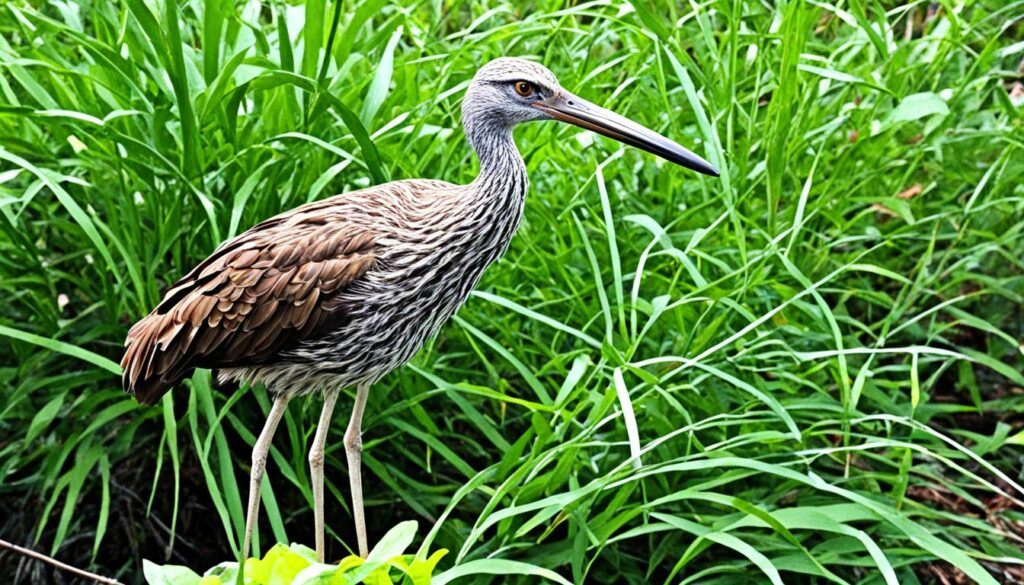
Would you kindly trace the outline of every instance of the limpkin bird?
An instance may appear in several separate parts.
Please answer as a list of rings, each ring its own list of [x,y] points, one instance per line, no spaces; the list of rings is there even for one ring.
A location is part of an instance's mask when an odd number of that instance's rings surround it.
[[[166,292],[161,303],[129,331],[123,363],[123,386],[145,404],[152,404],[196,368],[216,369],[221,380],[264,384],[276,396],[265,424],[253,448],[243,558],[247,558],[259,508],[260,489],[271,439],[290,399],[320,391],[325,400],[309,456],[314,498],[316,553],[322,562],[324,551],[323,502],[324,456],[330,420],[341,389],[355,388],[354,405],[344,437],[359,555],[368,555],[361,483],[361,421],[371,385],[410,359],[465,301],[487,267],[503,255],[522,217],[529,177],[511,134],[514,125],[535,120],[558,120],[586,128],[706,175],[718,176],[713,165],[669,139],[565,91],[547,67],[518,58],[498,58],[481,67],[469,85],[461,106],[465,134],[480,160],[477,179],[464,186],[435,180],[400,180],[310,203],[266,220],[225,243]]]

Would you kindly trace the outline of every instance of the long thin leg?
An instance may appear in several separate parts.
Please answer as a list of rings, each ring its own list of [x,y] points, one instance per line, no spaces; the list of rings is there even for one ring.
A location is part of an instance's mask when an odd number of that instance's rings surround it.
[[[325,449],[331,418],[340,390],[325,391],[324,403],[312,447],[309,454],[309,459],[314,499],[315,535],[317,558],[319,562],[324,562],[324,479]]]
[[[248,507],[246,521],[246,528],[243,547],[243,559],[248,558],[253,530],[256,527],[259,509],[261,485],[271,441],[279,422],[285,411],[288,400],[284,395],[280,395],[275,400],[262,431],[253,447]]]
[[[361,482],[361,453],[362,449],[361,436],[361,422],[369,389],[369,384],[360,384],[357,389],[354,405],[349,424],[344,437],[344,443],[346,450],[352,496],[352,510],[355,521],[359,554],[363,558],[367,557],[368,551]]]

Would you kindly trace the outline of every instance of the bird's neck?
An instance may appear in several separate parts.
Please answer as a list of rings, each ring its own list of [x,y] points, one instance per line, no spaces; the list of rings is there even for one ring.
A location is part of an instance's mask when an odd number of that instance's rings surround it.
[[[465,189],[460,198],[460,204],[463,208],[459,214],[459,223],[463,226],[458,237],[459,241],[471,244],[473,260],[468,263],[478,268],[467,273],[468,280],[475,283],[486,267],[505,252],[522,219],[528,182],[525,164],[514,143],[510,127],[495,124],[491,127],[469,124],[466,128],[469,140],[478,156],[480,164],[479,174]],[[473,233],[470,239],[463,236],[468,233]]]
[[[500,123],[484,123],[467,127],[467,137],[477,154],[480,165],[479,174],[469,186],[476,200],[503,207],[507,206],[519,212],[528,187],[528,180],[525,164],[513,140],[511,127]]]

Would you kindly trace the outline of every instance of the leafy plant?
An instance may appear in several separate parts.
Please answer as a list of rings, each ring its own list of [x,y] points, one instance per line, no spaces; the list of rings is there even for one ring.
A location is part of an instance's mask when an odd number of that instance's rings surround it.
[[[526,564],[506,561],[486,561],[473,563],[433,576],[435,568],[448,551],[441,548],[428,556],[417,554],[403,554],[412,542],[417,528],[416,521],[405,521],[392,528],[369,553],[366,559],[353,555],[347,556],[336,565],[317,562],[315,551],[299,544],[273,546],[262,559],[248,559],[240,576],[239,563],[226,562],[210,569],[201,577],[186,567],[171,565],[160,566],[144,560],[144,571],[149,585],[229,585],[233,583],[248,585],[353,585],[359,583],[370,585],[420,585],[443,584],[474,572],[511,575],[516,574],[532,575],[563,583],[567,582],[554,572]]]

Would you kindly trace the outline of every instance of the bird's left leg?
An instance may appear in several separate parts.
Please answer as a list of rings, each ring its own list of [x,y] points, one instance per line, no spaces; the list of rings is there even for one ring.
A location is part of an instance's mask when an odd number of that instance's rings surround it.
[[[361,433],[361,423],[369,390],[369,384],[363,383],[358,385],[349,425],[344,436],[344,442],[347,456],[352,496],[352,511],[355,522],[360,557],[367,558],[368,551],[362,493],[361,470],[361,454],[362,450]]]
[[[314,500],[315,536],[317,561],[324,562],[324,481],[325,449],[331,418],[340,390],[332,390],[324,392],[324,404],[309,457]]]

